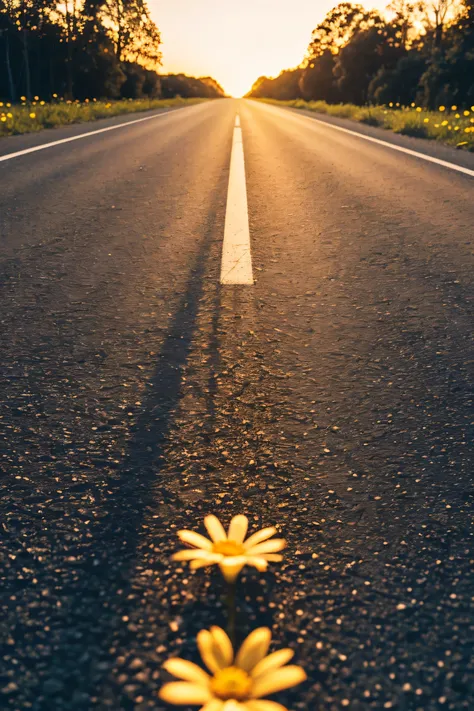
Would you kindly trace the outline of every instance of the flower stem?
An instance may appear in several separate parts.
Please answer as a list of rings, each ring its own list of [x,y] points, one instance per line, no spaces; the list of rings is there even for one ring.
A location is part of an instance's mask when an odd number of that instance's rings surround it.
[[[228,635],[235,649],[236,637],[236,582],[231,582],[233,583],[228,583],[227,592],[227,599],[228,625]]]

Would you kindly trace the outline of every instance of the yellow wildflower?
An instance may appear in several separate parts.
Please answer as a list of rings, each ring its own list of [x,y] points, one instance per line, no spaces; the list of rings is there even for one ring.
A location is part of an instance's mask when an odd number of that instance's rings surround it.
[[[275,527],[268,527],[256,532],[245,540],[248,527],[248,518],[243,515],[234,516],[231,520],[227,534],[218,518],[213,515],[205,516],[204,523],[211,540],[193,531],[183,530],[177,532],[180,540],[192,546],[193,549],[182,550],[173,555],[173,559],[177,561],[190,561],[191,570],[216,564],[220,567],[222,573],[227,582],[234,582],[246,564],[255,567],[260,571],[266,571],[269,562],[282,562],[282,556],[278,554],[286,545],[285,539],[272,539],[276,532]]]
[[[201,658],[211,674],[192,662],[178,658],[171,658],[164,665],[165,670],[182,681],[166,683],[161,689],[159,695],[162,700],[173,705],[198,705],[202,710],[213,711],[288,711],[285,707],[270,701],[259,701],[263,697],[297,685],[307,679],[303,669],[296,665],[287,665],[295,653],[290,649],[282,649],[267,656],[271,640],[271,630],[265,627],[254,630],[244,641],[236,655],[231,642],[225,631],[218,627],[213,627],[209,630],[202,630],[198,635],[197,640]]]

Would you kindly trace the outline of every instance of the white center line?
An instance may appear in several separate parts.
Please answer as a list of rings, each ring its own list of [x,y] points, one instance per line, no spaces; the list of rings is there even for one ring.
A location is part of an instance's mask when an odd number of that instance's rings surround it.
[[[230,167],[222,257],[220,283],[228,285],[232,284],[253,285],[253,278],[250,245],[246,183],[244,155],[240,119],[237,114],[233,135],[233,140]]]

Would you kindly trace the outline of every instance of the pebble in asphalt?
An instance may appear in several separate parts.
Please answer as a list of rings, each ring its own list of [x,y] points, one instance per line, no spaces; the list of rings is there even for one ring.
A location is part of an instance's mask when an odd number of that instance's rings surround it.
[[[472,435],[472,360],[467,265],[458,265],[461,283],[444,271],[435,280],[450,318],[440,312],[438,294],[427,279],[420,299],[388,298],[388,273],[379,263],[380,242],[368,236],[370,259],[357,260],[338,238],[318,244],[321,274],[303,279],[301,268],[308,249],[301,232],[291,246],[276,232],[254,250],[258,281],[253,290],[217,286],[223,199],[211,216],[206,203],[192,218],[183,218],[178,237],[201,234],[198,251],[171,255],[169,272],[157,276],[156,265],[164,250],[138,222],[134,234],[107,248],[113,256],[106,264],[91,260],[97,246],[58,240],[3,260],[1,267],[2,374],[3,378],[2,449],[2,637],[0,707],[11,710],[163,709],[156,693],[164,678],[160,665],[171,653],[197,660],[194,639],[198,629],[225,619],[218,572],[194,574],[169,562],[179,528],[199,528],[206,512],[215,511],[225,520],[243,509],[255,528],[274,522],[290,543],[284,562],[262,578],[254,571],[245,574],[238,592],[238,617],[241,637],[258,623],[272,626],[276,646],[291,645],[308,672],[308,683],[278,698],[292,709],[430,711],[472,709],[473,576],[472,519],[473,490],[469,458]],[[407,250],[396,289],[410,276],[417,284],[426,274],[415,247]],[[274,280],[281,265],[295,270],[292,280]],[[125,217],[118,210],[108,218],[116,235]],[[398,264],[388,238],[382,247],[386,261]],[[368,282],[377,298],[368,298]]]

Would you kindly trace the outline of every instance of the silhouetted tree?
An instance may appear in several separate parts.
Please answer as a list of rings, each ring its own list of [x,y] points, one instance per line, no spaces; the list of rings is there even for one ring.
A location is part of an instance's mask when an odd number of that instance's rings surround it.
[[[209,77],[198,78],[190,77],[184,74],[179,74],[175,75],[170,75],[161,77],[162,94],[164,98],[170,98],[174,96],[180,96],[183,98],[192,98],[197,97],[212,98],[223,97],[225,93],[221,86],[213,79]]]
[[[439,104],[469,106],[474,105],[474,0],[392,0],[385,18],[373,11],[367,11],[361,5],[344,2],[337,5],[314,30],[306,55],[299,69],[289,71],[292,77],[299,75],[299,87],[286,80],[281,80],[288,72],[283,72],[276,78],[260,77],[254,84],[248,96],[286,99],[302,97],[307,100],[325,100],[329,102],[351,102],[362,104],[367,102],[408,104],[415,100],[426,107],[435,107]]]
[[[157,72],[161,63],[161,38],[159,30],[151,17],[145,0],[0,0],[0,99],[18,100],[20,96],[45,98],[57,95],[72,98],[120,98],[160,97],[161,93],[161,79]],[[176,95],[212,97],[224,95],[223,89],[211,78],[196,79],[182,75],[179,82],[164,79],[167,97]]]
[[[302,73],[302,69],[296,69],[282,71],[279,76],[275,78],[270,78],[263,76],[256,81],[248,95],[259,97],[277,98],[281,100],[288,100],[296,98],[300,95],[299,83]]]

